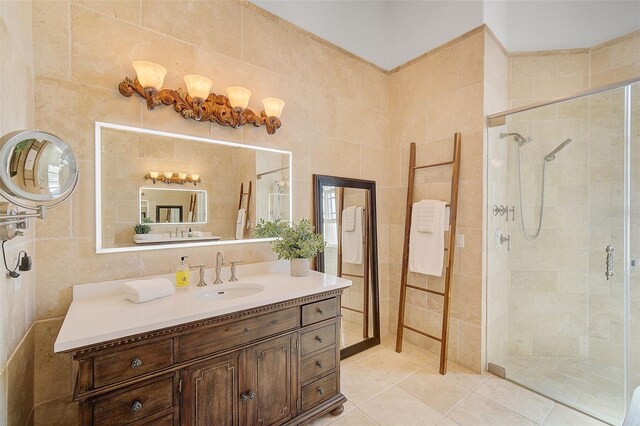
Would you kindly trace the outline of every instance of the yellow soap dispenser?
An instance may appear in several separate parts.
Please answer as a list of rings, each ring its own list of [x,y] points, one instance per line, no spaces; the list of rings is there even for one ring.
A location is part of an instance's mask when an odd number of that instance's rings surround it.
[[[188,290],[190,283],[190,270],[189,266],[185,264],[185,259],[189,257],[185,256],[182,256],[180,265],[176,269],[176,287],[177,291],[184,291]]]

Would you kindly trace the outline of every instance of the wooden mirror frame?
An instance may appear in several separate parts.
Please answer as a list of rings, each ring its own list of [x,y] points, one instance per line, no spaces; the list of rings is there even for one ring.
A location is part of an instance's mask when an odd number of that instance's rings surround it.
[[[368,257],[370,280],[372,321],[373,325],[373,336],[366,338],[355,344],[341,349],[341,359],[345,359],[360,352],[380,344],[380,319],[379,296],[378,261],[377,237],[376,192],[376,185],[375,181],[314,174],[314,223],[317,233],[323,233],[323,203],[321,199],[324,187],[329,186],[367,190],[368,202],[370,209],[368,216],[368,225],[370,232],[370,240]],[[320,272],[325,272],[325,262],[324,253],[318,253],[315,269]]]

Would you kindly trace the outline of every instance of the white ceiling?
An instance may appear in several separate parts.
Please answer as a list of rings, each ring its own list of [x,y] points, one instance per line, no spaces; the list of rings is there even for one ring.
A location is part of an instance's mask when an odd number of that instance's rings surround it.
[[[509,51],[549,50],[588,47],[630,32],[640,29],[640,0],[457,0],[451,1],[413,0],[252,0],[256,5],[361,57],[387,70],[402,64],[486,22]]]

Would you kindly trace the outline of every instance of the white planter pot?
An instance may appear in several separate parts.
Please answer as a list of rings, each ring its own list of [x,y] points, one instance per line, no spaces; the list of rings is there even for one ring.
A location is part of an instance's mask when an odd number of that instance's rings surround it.
[[[291,276],[296,277],[300,277],[307,276],[309,271],[309,263],[310,259],[291,259],[290,262],[290,272]]]
[[[151,235],[149,234],[135,234],[134,237],[134,241],[136,241],[147,240],[151,238]]]

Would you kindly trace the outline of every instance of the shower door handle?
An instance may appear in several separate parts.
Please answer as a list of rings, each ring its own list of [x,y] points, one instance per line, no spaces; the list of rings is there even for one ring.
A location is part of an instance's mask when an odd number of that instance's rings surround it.
[[[611,245],[608,245],[605,250],[607,254],[606,257],[606,270],[605,275],[607,280],[608,280],[615,275],[613,269],[613,263],[614,259],[613,254],[615,250],[614,249]]]

